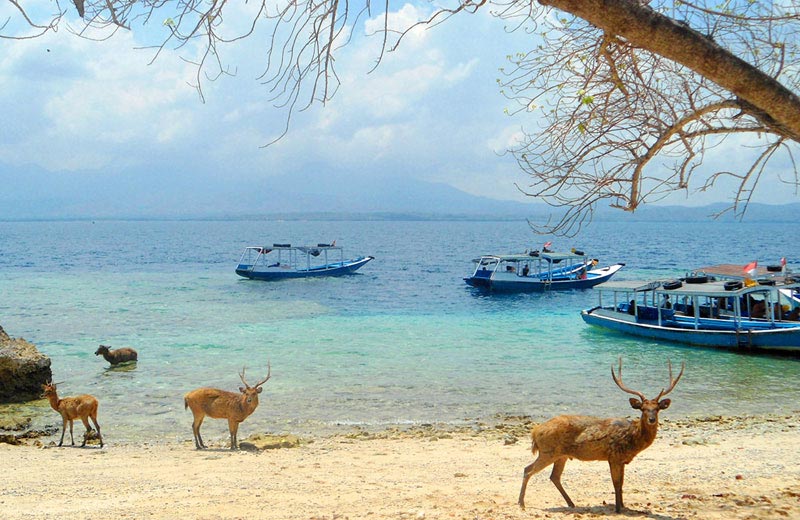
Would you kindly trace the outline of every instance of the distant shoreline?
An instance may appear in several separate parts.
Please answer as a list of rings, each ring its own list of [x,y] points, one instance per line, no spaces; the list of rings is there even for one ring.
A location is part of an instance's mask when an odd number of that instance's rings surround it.
[[[541,203],[520,204],[520,208],[512,211],[481,211],[471,212],[449,211],[318,211],[238,213],[228,212],[213,214],[174,214],[136,215],[130,214],[108,215],[50,215],[42,216],[22,215],[15,217],[0,217],[0,222],[8,223],[21,222],[89,222],[96,221],[169,222],[202,221],[213,222],[236,221],[474,221],[538,221],[557,217],[561,209]],[[718,218],[713,217],[724,211],[729,205],[721,203],[701,206],[688,206],[674,205],[664,206],[652,205],[640,208],[632,213],[605,207],[597,209],[593,214],[593,222],[740,222],[744,223],[775,222],[793,222],[800,209],[800,203],[778,204],[751,203],[741,220],[728,212]]]

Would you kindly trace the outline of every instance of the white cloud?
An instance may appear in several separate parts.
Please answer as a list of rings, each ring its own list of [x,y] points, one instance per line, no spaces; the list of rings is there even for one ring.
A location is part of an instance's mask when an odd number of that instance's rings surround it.
[[[364,27],[366,34],[383,36],[384,26],[389,32],[390,45],[394,44],[395,38],[401,33],[405,32],[402,38],[401,48],[409,48],[415,50],[426,45],[429,39],[429,25],[415,25],[416,23],[428,19],[432,11],[422,9],[410,3],[405,3],[398,11],[390,12],[386,18],[381,14],[366,21]]]
[[[117,161],[123,150],[139,149],[166,144],[191,135],[193,113],[197,104],[197,96],[187,84],[192,72],[186,64],[166,56],[148,67],[149,54],[134,50],[135,43],[130,33],[123,31],[109,41],[98,42],[69,35],[52,35],[11,47],[14,53],[13,64],[5,60],[0,67],[0,81],[10,87],[4,91],[2,104],[24,99],[25,107],[19,111],[20,124],[36,127],[38,132],[22,135],[13,147],[0,147],[0,160],[13,164],[34,163],[47,169],[97,169]],[[40,76],[9,83],[7,72],[21,69],[27,71],[41,70]]]

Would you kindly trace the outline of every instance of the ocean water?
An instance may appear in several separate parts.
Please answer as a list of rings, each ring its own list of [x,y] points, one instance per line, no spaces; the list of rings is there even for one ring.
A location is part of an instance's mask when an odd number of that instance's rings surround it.
[[[427,423],[468,424],[507,415],[529,415],[540,420],[559,413],[631,415],[626,397],[611,381],[609,366],[623,356],[625,383],[652,397],[668,383],[666,360],[687,365],[685,376],[673,392],[668,417],[784,413],[800,410],[800,362],[794,359],[745,355],[628,338],[585,326],[578,313],[597,302],[592,290],[542,294],[486,295],[462,282],[479,254],[518,252],[553,240],[555,249],[577,247],[606,263],[626,262],[617,279],[675,276],[697,267],[725,262],[774,264],[784,255],[793,267],[800,267],[796,224],[596,222],[574,239],[535,236],[525,221],[252,221],[100,221],[0,222],[0,323],[11,336],[26,338],[51,358],[54,377],[63,396],[89,392],[100,399],[99,420],[108,442],[173,441],[191,439],[191,413],[183,409],[183,394],[202,385],[234,390],[241,384],[238,373],[246,366],[248,382],[264,376],[268,361],[273,371],[254,414],[241,425],[240,439],[254,432],[323,434],[359,426],[370,429]],[[249,281],[233,272],[243,247],[277,242],[312,243],[335,241],[346,248],[346,256],[371,255],[377,257],[354,276],[277,282]],[[141,359],[134,367],[112,369],[93,353],[100,344],[136,347]],[[202,429],[210,441],[227,439],[227,422],[208,420]],[[42,407],[36,421],[59,423],[54,411]]]

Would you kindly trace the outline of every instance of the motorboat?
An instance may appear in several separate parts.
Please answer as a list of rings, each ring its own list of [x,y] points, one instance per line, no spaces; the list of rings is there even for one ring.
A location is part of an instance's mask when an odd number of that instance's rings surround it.
[[[723,280],[697,275],[674,280],[650,281],[612,281],[594,288],[598,295],[598,306],[580,312],[583,319],[587,324],[635,336],[707,347],[715,347],[741,351],[769,351],[800,354],[800,305],[784,294],[797,290],[800,284],[794,280],[763,283],[753,280]]]
[[[361,256],[350,259],[344,259],[343,247],[337,246],[333,243],[318,243],[312,246],[293,246],[288,243],[275,243],[271,246],[248,246],[244,250],[235,271],[238,275],[249,279],[270,281],[297,278],[328,276],[340,276],[354,273],[375,258],[371,256]]]
[[[518,254],[484,255],[473,260],[476,265],[471,276],[463,279],[470,286],[497,292],[532,292],[554,290],[587,289],[607,281],[626,264],[620,263],[598,268],[598,260],[589,258],[583,251],[573,249],[569,252],[535,251]]]

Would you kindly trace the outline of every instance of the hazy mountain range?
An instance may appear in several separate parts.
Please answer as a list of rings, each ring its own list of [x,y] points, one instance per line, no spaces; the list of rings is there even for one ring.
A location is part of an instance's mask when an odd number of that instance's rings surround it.
[[[317,216],[327,218],[479,218],[545,219],[559,210],[533,199],[528,202],[501,201],[469,194],[445,184],[427,182],[408,177],[349,176],[341,172],[269,176],[187,173],[124,172],[67,174],[47,172],[38,168],[14,169],[0,165],[0,219],[135,218],[229,218],[279,215],[284,218]],[[725,203],[710,206],[693,207],[646,206],[631,214],[609,208],[598,208],[595,220],[704,220],[725,208]],[[787,221],[798,215],[799,203],[780,206],[750,204],[744,221]],[[734,219],[732,215],[725,215],[724,220]]]

